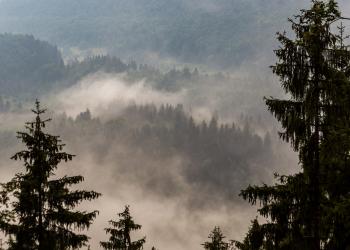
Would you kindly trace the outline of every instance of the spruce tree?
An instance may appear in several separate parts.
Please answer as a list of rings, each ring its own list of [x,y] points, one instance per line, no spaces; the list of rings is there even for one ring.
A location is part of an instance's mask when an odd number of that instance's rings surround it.
[[[261,250],[262,246],[264,246],[264,249],[269,249],[268,246],[264,245],[264,235],[262,227],[259,224],[257,219],[256,219],[252,221],[252,225],[243,242],[243,243],[237,242],[239,241],[234,241],[235,245],[238,249],[245,250]]]
[[[15,160],[24,160],[25,171],[17,174],[11,181],[3,184],[4,190],[11,199],[10,206],[7,212],[12,214],[14,219],[0,225],[2,231],[10,236],[9,245],[9,249],[52,250],[74,249],[84,246],[88,241],[88,236],[77,232],[88,228],[99,211],[85,212],[76,210],[75,207],[85,200],[90,201],[99,197],[99,193],[93,191],[77,190],[71,191],[70,187],[83,181],[83,176],[65,176],[61,178],[55,178],[55,172],[62,161],[67,162],[72,160],[74,155],[67,153],[63,151],[64,145],[58,137],[47,133],[43,130],[50,119],[43,119],[42,116],[46,110],[41,108],[38,100],[34,109],[32,110],[35,115],[35,120],[32,122],[27,122],[25,127],[26,131],[17,133],[19,138],[27,149],[17,152],[12,158]]]
[[[103,242],[99,242],[103,249],[110,250],[136,250],[143,249],[143,245],[145,242],[145,237],[141,239],[134,241],[131,240],[131,232],[141,229],[141,225],[135,223],[130,213],[129,206],[125,206],[125,210],[117,215],[120,217],[119,221],[110,220],[109,223],[112,226],[109,228],[105,228],[106,234],[110,234],[109,241]]]
[[[215,227],[208,237],[211,240],[208,242],[206,242],[202,244],[206,250],[228,250],[230,245],[230,244],[224,241],[225,236],[223,234],[220,228],[221,227]]]
[[[341,18],[337,3],[332,0],[326,2],[313,0],[310,10],[302,10],[301,14],[290,20],[295,35],[293,39],[288,38],[285,33],[278,33],[278,39],[282,45],[276,52],[279,61],[272,68],[274,73],[279,77],[283,88],[291,99],[283,99],[267,98],[266,103],[269,109],[281,124],[284,130],[280,135],[283,140],[290,142],[294,150],[298,152],[302,171],[292,176],[276,176],[278,182],[273,186],[259,186],[249,187],[240,194],[253,205],[259,200],[263,207],[258,212],[263,216],[269,218],[269,222],[259,227],[264,236],[263,241],[259,241],[264,249],[347,249],[350,245],[349,239],[350,215],[349,211],[350,205],[348,179],[350,175],[348,166],[350,143],[349,139],[350,70],[350,54],[344,43],[344,27],[340,25],[340,34],[333,34],[331,25]],[[240,249],[246,249],[247,243],[237,244]]]

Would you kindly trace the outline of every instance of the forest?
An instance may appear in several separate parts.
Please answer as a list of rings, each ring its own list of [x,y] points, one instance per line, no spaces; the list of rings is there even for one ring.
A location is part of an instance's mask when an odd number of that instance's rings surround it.
[[[21,250],[115,249],[120,250],[158,249],[257,250],[350,250],[350,171],[348,166],[350,154],[350,54],[347,28],[349,7],[344,1],[326,0],[301,1],[296,3],[278,1],[195,1],[106,1],[103,5],[95,0],[71,2],[1,0],[0,8],[0,65],[0,249]],[[265,64],[273,59],[269,73],[261,69]],[[270,33],[281,29],[273,39]],[[157,54],[152,60],[147,56]]]
[[[277,0],[268,1],[242,0],[221,0],[217,1],[205,0],[156,0],[148,1],[123,0],[117,1],[109,0],[102,3],[95,0],[64,1],[40,0],[2,0],[0,4],[0,32],[8,32],[29,33],[54,43],[60,44],[66,54],[77,48],[83,53],[92,49],[105,51],[110,54],[120,56],[124,59],[134,58],[138,60],[144,58],[155,61],[164,57],[171,57],[181,62],[207,64],[217,68],[229,68],[240,64],[246,60],[254,58],[263,43],[265,48],[271,48],[270,44],[274,42],[269,33],[284,27],[278,26],[280,22],[285,22],[287,16],[306,5],[306,0],[293,2]],[[249,39],[252,35],[256,39]]]

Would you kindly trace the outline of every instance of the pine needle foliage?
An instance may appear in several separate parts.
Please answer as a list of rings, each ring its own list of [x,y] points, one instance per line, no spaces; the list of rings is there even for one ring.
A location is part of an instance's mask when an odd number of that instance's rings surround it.
[[[264,234],[263,229],[259,224],[257,219],[256,219],[252,221],[252,225],[247,234],[245,238],[243,243],[236,241],[234,241],[235,245],[238,249],[245,250],[261,250],[263,245],[264,245]],[[265,245],[263,249],[270,249],[269,247]]]
[[[278,39],[281,45],[275,52],[279,61],[271,68],[279,78],[282,86],[290,99],[265,98],[268,108],[282,125],[283,129],[279,136],[285,141],[291,143],[293,149],[299,153],[301,172],[294,175],[286,176],[276,175],[276,185],[250,186],[241,192],[241,196],[252,204],[260,203],[261,207],[258,211],[260,215],[268,219],[267,223],[258,226],[255,220],[243,244],[237,241],[236,246],[240,249],[246,249],[254,240],[261,243],[252,249],[309,249],[313,250],[328,249],[350,249],[350,201],[349,168],[350,136],[350,104],[350,53],[345,43],[345,29],[342,24],[338,27],[339,32],[334,34],[332,25],[342,18],[337,3],[333,0],[326,1],[313,0],[310,9],[301,11],[294,19],[290,19],[291,25],[295,35],[293,39],[287,37],[286,33],[278,33]],[[259,239],[250,237],[254,231]]]
[[[104,242],[100,242],[101,247],[106,250],[136,250],[143,249],[143,245],[146,241],[144,237],[141,239],[134,241],[131,240],[131,232],[136,231],[141,229],[141,225],[135,223],[131,215],[130,216],[130,211],[129,206],[125,206],[125,211],[118,213],[119,221],[110,220],[109,223],[112,226],[109,228],[105,228],[105,232],[110,235],[109,241]]]
[[[101,195],[95,191],[75,190],[70,190],[71,186],[78,184],[84,181],[83,176],[65,176],[61,178],[55,178],[55,172],[61,162],[67,162],[72,160],[74,155],[67,153],[63,151],[64,145],[58,137],[44,132],[43,130],[50,119],[43,119],[42,116],[46,110],[40,108],[40,102],[36,101],[35,107],[32,111],[35,115],[35,120],[32,122],[27,122],[25,126],[26,132],[18,132],[18,137],[27,148],[16,153],[12,158],[14,160],[23,160],[25,168],[24,172],[18,174],[10,181],[3,184],[3,189],[10,201],[9,207],[6,211],[12,215],[13,219],[9,220],[5,223],[0,225],[2,231],[10,236],[9,245],[9,249],[34,250],[53,250],[76,249],[85,245],[88,241],[88,236],[77,232],[89,228],[98,211],[87,212],[75,210],[76,206],[85,200],[90,201],[97,198]]]
[[[210,240],[210,241],[203,243],[204,249],[209,250],[228,250],[230,245],[230,244],[224,241],[225,236],[223,234],[220,228],[221,227],[215,227],[208,237]]]

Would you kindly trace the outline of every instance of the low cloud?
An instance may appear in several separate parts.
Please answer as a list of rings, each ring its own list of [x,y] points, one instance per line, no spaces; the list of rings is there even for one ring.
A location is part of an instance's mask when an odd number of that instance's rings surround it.
[[[57,94],[55,97],[51,96],[47,99],[54,100],[55,111],[56,110],[63,112],[70,116],[74,117],[81,112],[88,109],[94,114],[98,114],[102,118],[108,118],[112,115],[114,116],[119,114],[123,109],[131,104],[143,105],[152,103],[158,106],[165,103],[175,105],[183,102],[187,91],[182,91],[174,93],[170,92],[164,92],[153,88],[146,84],[145,81],[140,81],[129,83],[123,79],[123,75],[119,74],[112,74],[98,73],[85,78],[73,86]]]
[[[87,151],[81,154],[71,163],[62,168],[60,172],[66,174],[84,174],[85,178],[84,188],[96,190],[103,193],[102,197],[95,201],[82,204],[82,209],[92,210],[99,209],[100,213],[89,231],[91,249],[99,249],[99,242],[107,240],[108,236],[103,230],[108,224],[109,219],[118,220],[117,213],[121,212],[126,204],[131,205],[131,213],[137,223],[142,225],[142,229],[131,237],[135,240],[146,235],[146,242],[145,249],[150,249],[154,246],[158,249],[176,250],[181,249],[188,249],[199,250],[204,248],[200,245],[207,240],[207,237],[214,226],[220,226],[223,230],[228,239],[239,239],[243,237],[247,228],[247,222],[255,215],[255,208],[240,204],[235,204],[229,201],[225,201],[209,207],[205,206],[193,208],[188,206],[188,200],[196,196],[187,183],[182,179],[178,159],[168,161],[174,165],[170,167],[171,173],[167,174],[161,169],[165,167],[159,163],[153,166],[153,171],[146,167],[139,165],[139,170],[133,169],[125,170],[120,163],[113,161],[106,161],[106,163],[97,163]],[[153,175],[166,175],[177,180],[177,185],[181,192],[166,195],[154,193],[151,189],[145,189],[141,183],[151,179]],[[157,176],[155,182],[166,182],[161,176]],[[211,203],[209,194],[206,202]],[[143,161],[147,161],[146,157]]]

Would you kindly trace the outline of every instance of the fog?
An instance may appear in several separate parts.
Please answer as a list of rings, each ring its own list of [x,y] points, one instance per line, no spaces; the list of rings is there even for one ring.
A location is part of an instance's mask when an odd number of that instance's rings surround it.
[[[83,173],[86,178],[86,187],[96,189],[104,195],[97,201],[82,207],[90,209],[99,209],[100,213],[88,234],[92,237],[91,244],[92,249],[98,249],[98,240],[106,240],[107,237],[101,229],[107,226],[107,221],[117,216],[117,213],[121,212],[126,204],[131,205],[131,212],[134,217],[136,222],[143,225],[142,230],[133,236],[133,239],[138,239],[146,235],[146,242],[145,249],[149,249],[153,246],[160,249],[201,249],[201,245],[206,239],[207,234],[213,229],[213,225],[220,225],[229,238],[240,238],[244,233],[244,229],[247,223],[247,219],[251,218],[253,214],[253,209],[247,209],[241,205],[225,204],[225,202],[218,203],[213,207],[207,207],[189,208],[187,204],[191,196],[195,195],[184,181],[179,173],[173,173],[179,170],[176,162],[172,163],[174,168],[171,173],[162,173],[175,179],[177,187],[176,194],[163,195],[155,194],[151,191],[138,186],[138,181],[147,181],[147,178],[155,178],[154,182],[160,182],[164,181],[158,172],[152,171],[142,177],[128,176],[120,169],[119,176],[112,175],[104,165],[88,162],[86,155],[81,155],[76,158],[72,168],[77,167],[81,173],[83,166]],[[161,169],[162,165],[152,165],[153,170],[157,170]],[[116,162],[109,168],[118,169],[118,162]],[[215,198],[208,194],[206,202],[211,203],[210,199]],[[147,168],[147,166],[140,166],[140,168]],[[158,183],[164,186],[165,183]]]
[[[183,103],[185,98],[186,92],[185,90],[174,93],[168,93],[153,89],[143,81],[128,83],[123,79],[123,75],[113,75],[101,73],[96,73],[98,74],[91,75],[83,79],[73,86],[53,96],[47,97],[48,101],[55,102],[59,111],[64,112],[68,115],[74,117],[84,110],[89,109],[94,114],[102,118],[110,118],[119,114],[127,106],[134,103],[140,105],[152,103],[158,106],[165,103],[173,105]]]
[[[189,115],[193,116],[197,121],[210,120],[216,113],[221,122],[230,123],[235,122],[243,124],[242,115],[250,116],[256,120],[259,119],[256,129],[264,128],[265,132],[277,124],[272,120],[264,105],[264,96],[284,97],[283,91],[278,88],[278,82],[265,67],[261,67],[263,59],[258,59],[253,63],[245,64],[230,73],[219,73],[203,71],[203,75],[196,80],[184,80],[176,90],[168,90],[155,87],[156,83],[146,79],[130,80],[126,74],[115,74],[100,72],[88,75],[72,86],[63,90],[56,91],[51,94],[43,96],[44,103],[49,103],[57,113],[64,112],[68,115],[74,117],[81,112],[88,109],[95,115],[103,119],[111,118],[121,113],[124,108],[131,104],[153,104],[158,107],[163,104],[177,105],[182,104]]]
[[[241,71],[240,74],[233,72],[231,81],[225,81],[213,86],[213,82],[203,84],[194,88],[183,88],[174,92],[157,90],[144,81],[128,82],[123,74],[113,74],[99,73],[88,76],[69,88],[44,98],[58,114],[63,113],[74,118],[81,112],[89,109],[93,118],[100,118],[104,122],[121,119],[129,120],[127,108],[131,105],[153,104],[158,108],[163,104],[183,104],[187,115],[193,115],[198,123],[203,119],[209,121],[215,113],[223,124],[235,122],[243,127],[245,121],[239,119],[239,115],[246,112],[254,117],[250,124],[255,133],[262,134],[269,132],[274,135],[272,148],[274,160],[268,162],[268,166],[261,162],[254,167],[254,175],[250,175],[249,180],[232,179],[228,187],[232,187],[232,183],[239,183],[225,195],[219,187],[207,186],[197,182],[191,182],[184,171],[190,160],[185,153],[175,151],[164,157],[160,156],[154,157],[150,155],[146,151],[130,146],[127,138],[121,137],[107,141],[87,128],[85,133],[74,138],[74,132],[67,132],[62,125],[57,125],[53,130],[61,134],[69,150],[77,155],[73,162],[59,172],[69,174],[81,174],[87,177],[83,187],[101,192],[103,196],[97,201],[88,204],[84,203],[83,208],[100,210],[100,214],[89,231],[92,249],[97,249],[100,241],[107,237],[102,230],[110,219],[116,219],[116,215],[127,204],[131,205],[131,211],[137,223],[143,224],[143,228],[135,237],[146,236],[146,250],[154,246],[158,249],[202,249],[202,244],[215,225],[220,226],[228,239],[241,239],[251,219],[255,217],[255,207],[251,207],[237,197],[239,193],[249,183],[259,184],[272,181],[273,172],[291,173],[297,170],[297,160],[287,145],[279,143],[276,135],[277,125],[273,122],[266,122],[271,118],[269,113],[261,113],[259,122],[254,122],[255,116],[262,109],[263,101],[260,93],[270,85],[267,81],[271,79]],[[254,91],[257,77],[261,79],[261,89]],[[231,104],[236,108],[232,111],[227,107]],[[144,122],[136,119],[133,125]],[[226,175],[230,175],[231,170],[227,169]],[[276,90],[275,94],[282,94]],[[84,134],[88,134],[86,140]]]
[[[251,221],[256,215],[256,210],[237,195],[249,184],[273,183],[273,173],[290,174],[299,171],[298,159],[288,144],[280,141],[277,134],[281,127],[266,109],[263,96],[286,97],[284,92],[269,68],[275,61],[273,50],[278,47],[273,33],[289,28],[286,19],[294,14],[296,9],[308,6],[306,0],[292,2],[270,1],[268,6],[276,12],[276,18],[263,6],[267,1],[237,1],[237,9],[246,10],[245,6],[256,6],[241,16],[242,24],[224,25],[226,20],[217,19],[231,3],[227,1],[169,1],[169,6],[159,3],[143,10],[133,2],[121,1],[119,7],[130,11],[131,17],[101,18],[104,13],[111,13],[99,3],[87,4],[90,16],[96,6],[99,14],[90,19],[84,15],[76,22],[63,11],[67,6],[63,3],[48,8],[43,0],[33,4],[27,16],[23,11],[21,0],[13,5],[5,0],[6,14],[21,13],[9,18],[3,15],[0,32],[29,33],[57,45],[66,62],[83,61],[90,56],[105,54],[120,56],[125,62],[136,59],[137,63],[146,63],[160,72],[150,76],[144,76],[137,70],[126,70],[121,73],[105,70],[90,70],[73,80],[62,77],[52,82],[59,85],[37,96],[48,110],[47,116],[54,118],[47,131],[61,136],[68,152],[78,155],[69,163],[64,163],[58,168],[57,176],[82,174],[86,178],[80,188],[101,192],[103,196],[95,201],[82,203],[80,209],[101,211],[87,233],[91,238],[89,242],[91,249],[100,249],[99,242],[108,238],[103,230],[111,219],[117,220],[117,213],[122,212],[125,205],[130,205],[135,222],[142,225],[142,229],[131,238],[136,239],[146,236],[145,250],[151,248],[172,250],[185,249],[200,250],[214,226],[222,227],[226,240],[243,238]],[[0,113],[0,164],[1,182],[8,181],[16,172],[23,171],[22,163],[9,160],[12,154],[23,147],[15,137],[15,131],[23,130],[25,122],[34,118],[30,113],[34,98],[13,95],[8,100],[18,100],[24,106]],[[214,136],[230,129],[236,142],[226,142],[220,137],[200,139],[209,144],[201,159],[197,161],[196,143],[189,145],[193,137],[182,125],[184,117],[193,119],[199,134],[207,128],[208,135],[211,121],[216,121]],[[159,86],[160,78],[165,77],[173,68],[180,71],[188,67],[191,73],[198,68],[200,76],[178,80],[176,75],[174,84],[167,87]],[[173,113],[178,114],[176,107],[183,108],[184,115],[180,112],[180,127],[174,119],[165,120],[161,110],[167,105],[173,106]],[[344,16],[350,16],[350,3],[342,0],[340,6]],[[228,46],[225,42],[229,38],[221,34],[231,32],[235,34],[229,37],[232,41]],[[42,20],[32,13],[41,13],[48,22],[45,26]],[[212,159],[217,155],[225,165],[220,165]],[[175,140],[181,136],[191,138],[184,142]],[[181,32],[188,22],[196,25]],[[211,142],[214,149],[222,149],[210,155]],[[206,27],[202,22],[207,15],[209,20]],[[194,21],[188,17],[189,12],[196,16]],[[253,14],[258,17],[251,22],[243,22],[252,19]],[[218,22],[223,32],[216,31]],[[166,14],[171,21],[164,22]],[[270,6],[282,8],[280,12]],[[76,6],[71,10],[80,13]],[[181,14],[171,18],[174,12]],[[47,17],[50,12],[55,18]],[[189,134],[176,133],[185,131]]]
[[[52,133],[61,135],[63,140],[67,145],[67,151],[77,155],[72,163],[64,164],[59,168],[58,176],[80,174],[85,177],[85,183],[80,187],[100,192],[104,195],[96,201],[83,203],[80,208],[90,210],[98,209],[100,213],[88,232],[91,249],[99,249],[99,241],[106,240],[107,236],[103,231],[110,219],[117,219],[117,213],[122,211],[126,204],[130,205],[135,221],[143,226],[141,231],[133,237],[147,236],[145,250],[154,246],[158,249],[202,249],[201,245],[215,226],[220,226],[228,239],[241,239],[244,235],[251,219],[255,218],[255,207],[250,207],[238,197],[239,192],[250,183],[259,184],[272,181],[273,172],[280,169],[285,173],[294,172],[297,164],[295,156],[287,145],[279,144],[276,134],[277,124],[268,120],[272,117],[267,113],[260,113],[260,120],[256,117],[264,107],[261,92],[276,81],[271,78],[253,75],[243,70],[239,73],[233,72],[230,79],[216,83],[210,81],[196,87],[184,87],[176,91],[158,90],[144,80],[135,82],[128,80],[124,74],[109,74],[101,72],[87,76],[69,88],[46,95],[41,98],[42,104],[48,108],[48,116],[53,116],[53,122],[49,129]],[[184,167],[191,164],[189,156],[176,150],[164,156],[152,156],[143,148],[135,148],[126,136],[120,135],[116,137],[109,135],[110,141],[101,135],[107,132],[91,129],[88,124],[62,125],[61,119],[76,118],[82,112],[89,109],[93,118],[98,118],[103,124],[111,121],[129,119],[128,108],[133,105],[145,105],[152,104],[159,108],[162,104],[183,105],[187,116],[192,115],[198,125],[203,119],[209,121],[214,115],[218,116],[220,123],[234,123],[243,128],[247,120],[240,114],[248,114],[252,116],[250,123],[252,132],[263,136],[267,132],[272,134],[274,158],[265,163],[252,162],[248,168],[253,168],[249,179],[243,180],[240,174],[220,186],[227,186],[227,190],[204,183],[212,178],[210,172],[206,175],[198,174],[203,181],[192,181],[187,177]],[[3,114],[3,124],[7,124],[8,129],[2,128],[11,132],[6,138],[11,142],[7,148],[1,150],[3,159],[7,159],[22,146],[15,141],[14,130],[23,128],[24,122],[32,119],[29,113],[32,103],[28,102],[21,113],[11,113]],[[16,172],[21,170],[21,163],[3,160],[1,164],[2,180],[6,181]],[[133,119],[128,124],[139,126],[145,122],[140,118]],[[222,175],[228,176],[235,175],[228,167]],[[261,88],[255,91],[257,78],[261,79]],[[282,94],[276,89],[275,94]],[[8,168],[12,168],[9,175]],[[149,148],[155,147],[150,144]],[[231,110],[230,105],[235,108]],[[272,79],[272,83],[267,82]]]

